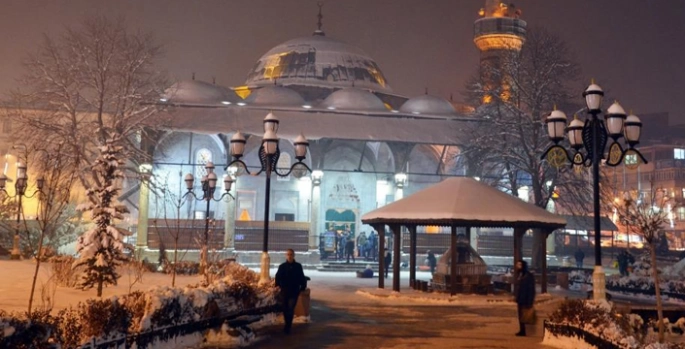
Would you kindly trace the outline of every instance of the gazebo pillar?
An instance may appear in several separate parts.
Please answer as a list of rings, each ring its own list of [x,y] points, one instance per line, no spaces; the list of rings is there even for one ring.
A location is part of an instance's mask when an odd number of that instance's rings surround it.
[[[515,265],[518,260],[522,260],[523,256],[522,251],[522,242],[523,236],[525,233],[527,229],[526,228],[522,228],[518,227],[520,228],[514,228],[514,259],[513,264]]]
[[[457,238],[457,228],[455,225],[451,225],[450,248],[450,252],[451,256],[450,261],[450,295],[452,296],[456,294],[456,284],[457,262],[457,257],[456,259],[457,254],[456,250]]]
[[[384,271],[386,267],[384,264],[384,259],[385,253],[384,255],[385,233],[385,224],[374,224],[373,227],[378,233],[378,266],[379,270],[378,279],[378,289],[384,289]]]
[[[547,244],[547,240],[549,236],[555,230],[551,229],[545,229],[539,234],[541,241],[539,241],[542,252],[541,260],[538,262],[542,269],[541,289],[541,293],[547,293],[547,275],[548,271],[547,270],[546,255],[547,253],[546,248]]]
[[[416,249],[417,241],[416,242],[417,237],[416,233],[417,229],[416,225],[410,225],[405,227],[409,230],[410,236],[410,252],[409,275],[409,287],[414,288],[416,277],[416,253],[417,253]]]
[[[393,291],[400,292],[400,254],[401,226],[398,224],[391,224],[390,228],[393,234],[393,253],[394,255],[392,259],[393,267]]]

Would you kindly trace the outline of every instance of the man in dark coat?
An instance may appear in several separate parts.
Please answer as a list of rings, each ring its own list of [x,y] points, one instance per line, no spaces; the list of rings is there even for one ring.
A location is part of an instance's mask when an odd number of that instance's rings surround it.
[[[347,240],[345,247],[346,264],[350,262],[350,256],[352,259],[353,263],[356,263],[355,259],[354,252],[355,245],[354,238],[350,235]]]
[[[585,255],[582,249],[578,248],[574,256],[576,261],[576,265],[578,269],[581,269],[583,266],[583,262]]]
[[[526,336],[525,324],[523,322],[523,309],[533,307],[536,292],[535,287],[535,279],[533,274],[528,269],[527,263],[523,260],[517,261],[515,266],[516,274],[515,297],[516,302],[520,329],[516,336]]]
[[[434,273],[437,263],[436,257],[432,251],[428,250],[427,253],[427,259],[431,274],[435,274]]]
[[[386,278],[388,277],[388,273],[390,265],[392,262],[392,256],[390,252],[388,251],[385,256],[384,259],[385,277]]]
[[[283,312],[285,324],[284,331],[288,335],[291,330],[295,306],[296,306],[300,291],[306,290],[307,285],[307,281],[301,264],[295,261],[294,256],[294,252],[291,248],[286,251],[286,262],[280,265],[275,277],[275,284],[280,290],[280,296],[283,303]]]

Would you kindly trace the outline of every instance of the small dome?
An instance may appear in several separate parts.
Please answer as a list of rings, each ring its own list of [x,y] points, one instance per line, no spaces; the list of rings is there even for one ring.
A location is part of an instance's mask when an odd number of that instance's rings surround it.
[[[300,107],[306,104],[303,98],[300,94],[293,90],[282,86],[270,85],[254,90],[245,100],[246,103],[250,105],[263,106],[295,106]]]
[[[200,104],[198,105],[232,104],[241,100],[239,96],[233,91],[225,87],[212,84],[197,80],[183,80],[175,83],[165,91],[161,97],[161,101],[176,104]]]
[[[456,116],[457,112],[450,102],[440,97],[429,95],[423,95],[411,98],[404,103],[400,108],[399,111],[403,113],[438,115]]]
[[[344,88],[333,93],[320,103],[319,107],[323,109],[329,109],[333,110],[337,109],[342,110],[365,111],[382,111],[387,112],[388,110],[383,102],[374,94],[368,91],[356,88]]]

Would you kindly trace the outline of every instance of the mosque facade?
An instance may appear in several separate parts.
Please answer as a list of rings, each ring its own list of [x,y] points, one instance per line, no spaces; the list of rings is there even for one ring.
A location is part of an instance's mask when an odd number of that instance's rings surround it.
[[[138,214],[138,222],[131,222],[137,251],[152,258],[160,249],[188,249],[187,258],[194,259],[204,233],[208,233],[209,245],[221,257],[234,257],[244,263],[257,262],[264,243],[265,221],[269,220],[268,251],[277,253],[293,247],[308,263],[335,254],[335,237],[344,234],[356,239],[362,232],[367,236],[373,229],[360,223],[363,214],[452,176],[465,175],[464,165],[459,161],[459,152],[469,123],[477,122],[462,108],[438,96],[426,95],[411,97],[395,94],[380,65],[359,48],[325,35],[320,23],[312,35],[287,41],[266,52],[249,71],[243,85],[228,88],[197,80],[181,81],[174,84],[160,100],[160,123],[152,130],[158,137],[142,147],[151,154],[152,162],[144,166],[147,180],[129,185],[124,197]],[[250,176],[232,163],[231,140],[238,132],[246,138],[243,160],[249,172],[260,172],[259,150],[264,136],[264,118],[268,115],[280,119],[278,131],[280,156],[276,167],[282,175],[297,162],[294,140],[300,133],[309,140],[309,148],[303,162],[312,172],[295,171],[286,176],[272,175],[267,196],[265,174]],[[482,61],[492,61],[497,54],[517,47],[493,47],[512,36],[497,37],[498,20],[516,23],[520,39],[525,33],[525,22],[501,12],[503,5],[498,1],[486,1],[483,17],[477,21],[474,41],[483,54]],[[221,179],[228,176],[235,181],[228,194],[218,201],[201,200],[203,193],[198,179],[207,176],[207,163],[212,163],[219,179],[214,198],[222,196]],[[186,187],[187,173],[195,177],[190,194]],[[424,233],[442,233],[441,227],[430,227]]]

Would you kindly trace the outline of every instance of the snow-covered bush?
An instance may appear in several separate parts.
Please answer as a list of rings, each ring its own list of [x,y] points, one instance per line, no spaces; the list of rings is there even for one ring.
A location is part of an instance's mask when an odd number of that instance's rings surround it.
[[[652,269],[649,254],[643,254],[632,266],[633,271],[630,275],[617,278],[608,278],[606,285],[608,289],[617,288],[640,290],[650,294],[655,294],[654,278],[652,276]],[[685,262],[680,265],[677,264],[659,271],[660,279],[660,291],[683,296],[678,298],[685,301],[685,281],[680,275],[685,273]]]
[[[107,339],[114,338],[123,334],[127,333],[131,317],[129,311],[118,302],[117,297],[111,297],[113,298],[100,300],[98,299],[90,299],[83,303],[78,304],[79,321],[82,323],[82,335],[86,338]]]
[[[609,302],[602,301],[566,300],[549,316],[548,323],[552,325],[547,328],[556,336],[569,336],[573,334],[557,330],[553,325],[566,325],[596,336],[621,348],[632,349],[644,348],[659,349],[685,349],[685,344],[664,343],[660,346],[653,342],[656,325],[652,322],[647,323],[638,315],[625,313],[618,310]],[[668,332],[675,334],[685,328],[685,317],[672,324],[667,324]]]
[[[223,271],[229,275],[207,287],[189,286],[184,288],[158,287],[145,292],[133,292],[124,296],[106,299],[88,300],[84,303],[79,303],[76,307],[60,311],[55,317],[46,312],[33,312],[31,320],[21,315],[0,313],[0,348],[46,348],[48,342],[61,344],[63,348],[73,348],[94,338],[98,340],[111,339],[127,334],[134,334],[175,325],[192,323],[212,318],[224,314],[235,313],[251,309],[275,305],[277,290],[272,283],[259,286],[257,273],[235,263],[230,263]],[[174,332],[169,328],[167,335]]]
[[[82,271],[83,267],[75,268],[72,267],[75,260],[74,257],[66,255],[59,255],[54,257],[49,260],[51,264],[51,270],[56,282],[59,286],[69,287],[73,287],[77,285],[79,275]]]
[[[561,304],[559,308],[549,316],[549,322],[554,324],[567,325],[580,329],[617,345],[623,348],[634,349],[640,348],[640,343],[647,333],[643,323],[632,316],[618,311],[609,303],[605,301],[597,301],[567,300]]]

